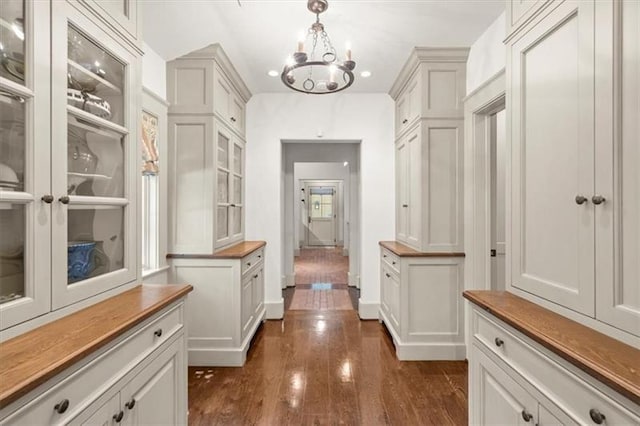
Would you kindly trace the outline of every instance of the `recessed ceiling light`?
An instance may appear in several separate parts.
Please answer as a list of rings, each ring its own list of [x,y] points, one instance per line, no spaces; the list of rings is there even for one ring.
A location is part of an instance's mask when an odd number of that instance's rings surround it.
[[[362,71],[361,73],[361,77],[366,78],[370,77],[372,73],[369,71]]]
[[[275,70],[270,70],[268,73],[269,76],[273,77],[277,77],[279,74],[279,72]]]

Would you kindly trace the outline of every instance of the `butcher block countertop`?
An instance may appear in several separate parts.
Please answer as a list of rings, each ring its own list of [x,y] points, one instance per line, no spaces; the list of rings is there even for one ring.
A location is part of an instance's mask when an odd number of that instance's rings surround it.
[[[481,291],[465,291],[463,294],[465,298],[524,334],[538,343],[636,403],[640,405],[640,350],[633,347],[526,300],[511,293],[502,291]]]
[[[380,241],[379,245],[387,249],[396,255],[402,257],[464,257],[466,253],[458,252],[420,252],[401,243],[396,241]]]
[[[150,285],[144,284],[137,287],[8,340],[0,344],[0,409],[6,406],[74,364],[117,338],[143,321],[193,290],[192,285]]]
[[[167,258],[186,259],[240,259],[267,245],[265,241],[245,241],[211,254],[179,254],[171,253],[167,255]]]

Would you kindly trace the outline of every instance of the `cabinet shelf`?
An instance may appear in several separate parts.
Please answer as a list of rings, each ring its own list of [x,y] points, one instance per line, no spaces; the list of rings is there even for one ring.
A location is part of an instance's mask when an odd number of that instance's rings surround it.
[[[91,127],[91,131],[100,131],[99,127],[111,130],[118,133],[123,136],[129,134],[129,130],[127,128],[111,122],[95,115],[78,108],[71,105],[67,105],[67,112],[72,116],[80,120],[80,123],[91,126],[97,126],[97,128]],[[89,122],[87,123],[82,123],[82,121]],[[83,127],[86,129],[88,127]]]
[[[94,80],[98,83],[99,87],[103,87],[107,89],[111,92],[113,92],[109,94],[121,96],[123,91],[112,83],[90,71],[85,68],[71,59],[67,60],[69,67],[69,72],[72,78],[89,78]]]

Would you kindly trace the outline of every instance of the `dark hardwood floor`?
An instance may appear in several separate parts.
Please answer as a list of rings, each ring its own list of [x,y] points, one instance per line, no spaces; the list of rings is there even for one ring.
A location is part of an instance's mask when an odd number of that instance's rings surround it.
[[[401,362],[396,359],[392,342],[384,327],[376,321],[360,321],[355,311],[287,311],[283,321],[267,321],[257,333],[249,353],[245,366],[241,368],[189,367],[189,423],[193,425],[389,425],[467,425],[467,366],[465,362]]]

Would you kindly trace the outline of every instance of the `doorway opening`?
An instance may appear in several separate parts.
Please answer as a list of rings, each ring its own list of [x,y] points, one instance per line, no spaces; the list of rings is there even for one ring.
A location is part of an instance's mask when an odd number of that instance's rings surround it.
[[[283,292],[286,310],[326,310],[355,311],[359,294],[359,202],[359,141],[339,141],[319,143],[315,141],[283,141],[284,208],[284,263]]]
[[[489,161],[491,178],[490,197],[490,232],[491,244],[490,253],[491,259],[490,274],[491,280],[490,284],[491,290],[504,291],[506,286],[506,178],[505,174],[506,166],[506,111],[501,104],[499,111],[489,114],[490,126],[490,157]]]

